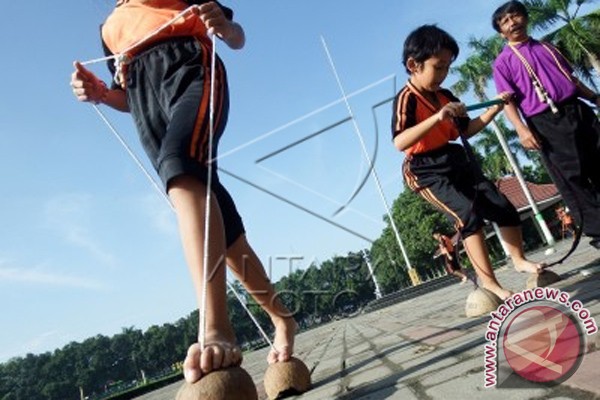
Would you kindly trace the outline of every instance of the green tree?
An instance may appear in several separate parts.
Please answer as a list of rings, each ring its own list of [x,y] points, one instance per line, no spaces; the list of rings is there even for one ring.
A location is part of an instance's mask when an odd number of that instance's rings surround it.
[[[477,134],[477,138],[474,142],[473,146],[484,174],[493,181],[503,177],[514,173],[513,169],[501,146],[496,133],[494,129],[486,128]],[[496,120],[496,128],[500,130],[505,138],[510,150],[515,156],[515,161],[518,168],[521,168],[518,161],[518,156],[530,160],[530,156],[524,150],[520,144],[518,136],[514,130],[510,130],[506,125],[503,119]]]
[[[595,0],[523,0],[529,12],[529,22],[532,30],[542,31],[544,35],[540,39],[554,43],[573,64],[578,72],[589,82],[593,83],[591,70],[595,70],[596,75],[600,75],[600,62],[599,58],[600,50],[600,11],[596,10],[580,17],[581,6],[595,2]]]
[[[442,213],[416,194],[406,188],[393,203],[391,210],[391,214],[396,224],[402,232],[402,239],[409,259],[422,277],[428,276],[436,266],[433,260],[433,256],[436,246],[431,234],[436,231],[452,232],[453,228],[448,220]],[[406,266],[390,224],[389,218],[385,215],[384,219],[387,225],[378,239],[374,242],[370,252],[375,273],[384,293],[395,291],[410,284],[406,270]]]
[[[267,335],[272,333],[272,325],[267,313],[254,300],[247,292],[239,281],[231,282],[231,287],[228,293],[227,302],[229,315],[238,343],[244,347],[259,339],[263,339],[262,335],[252,318],[254,318]],[[240,298],[240,301],[233,292],[234,290]],[[245,310],[242,303],[249,309]],[[252,317],[248,313],[252,313]]]

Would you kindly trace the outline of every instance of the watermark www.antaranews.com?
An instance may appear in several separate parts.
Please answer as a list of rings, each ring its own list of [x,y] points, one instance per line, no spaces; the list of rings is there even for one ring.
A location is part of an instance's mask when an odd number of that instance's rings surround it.
[[[580,365],[585,351],[586,336],[594,334],[599,330],[595,320],[580,300],[571,300],[569,294],[558,289],[547,287],[538,287],[514,294],[490,314],[491,318],[487,326],[485,337],[486,341],[484,360],[484,386],[488,388],[493,386],[510,388],[521,387],[532,382],[547,386],[559,384],[572,376]]]

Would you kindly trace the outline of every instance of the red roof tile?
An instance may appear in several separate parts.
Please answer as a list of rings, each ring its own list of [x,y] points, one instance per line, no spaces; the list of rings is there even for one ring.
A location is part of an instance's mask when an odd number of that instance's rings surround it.
[[[496,185],[499,189],[519,211],[525,208],[529,208],[529,203],[517,178],[513,176],[507,176],[496,181]],[[526,182],[526,185],[530,192],[535,202],[539,203],[555,199],[560,197],[558,190],[554,184],[535,184],[530,182]]]

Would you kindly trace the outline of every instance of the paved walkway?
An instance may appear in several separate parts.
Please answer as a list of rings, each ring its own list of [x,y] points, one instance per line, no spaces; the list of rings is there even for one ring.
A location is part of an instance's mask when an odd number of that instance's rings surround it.
[[[297,336],[296,352],[312,372],[313,389],[295,399],[349,399],[363,400],[406,399],[448,400],[457,399],[515,400],[524,399],[577,399],[600,399],[600,333],[587,337],[587,349],[582,362],[576,373],[560,385],[549,388],[532,384],[520,389],[484,388],[484,345],[488,343],[484,337],[490,317],[470,319],[465,316],[465,301],[471,288],[457,283],[379,310],[330,323]],[[553,286],[570,295],[571,299],[580,300],[600,326],[600,251],[591,248],[584,239],[577,250],[565,263],[554,268],[564,279]],[[266,398],[262,384],[267,349],[263,349],[245,356],[243,367],[251,374],[256,383],[261,400]],[[510,265],[497,269],[497,276],[503,285],[515,291],[525,290],[526,275],[517,273]],[[173,400],[179,383],[138,398],[145,400]],[[557,253],[549,257],[540,251],[529,256],[533,260],[554,260],[567,251],[571,243],[563,242],[556,246]]]

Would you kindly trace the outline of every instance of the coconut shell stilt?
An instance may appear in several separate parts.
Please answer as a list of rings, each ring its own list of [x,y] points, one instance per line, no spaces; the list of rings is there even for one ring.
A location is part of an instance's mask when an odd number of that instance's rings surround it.
[[[301,394],[310,389],[311,383],[310,372],[306,365],[299,359],[292,357],[289,361],[283,362],[277,362],[269,365],[264,376],[264,387],[269,400],[280,399],[290,396]]]
[[[527,280],[526,285],[527,288],[530,289],[537,287],[544,287],[549,286],[553,284],[562,280],[560,276],[552,271],[548,270],[544,270],[541,274],[531,274]]]
[[[494,293],[484,288],[479,286],[468,295],[465,308],[466,317],[477,317],[486,315],[495,310],[502,304],[502,300]]]
[[[240,367],[232,367],[230,368],[214,371],[204,376],[197,382],[192,384],[184,383],[177,393],[175,400],[258,400],[258,396],[255,384],[250,376],[245,370]]]

